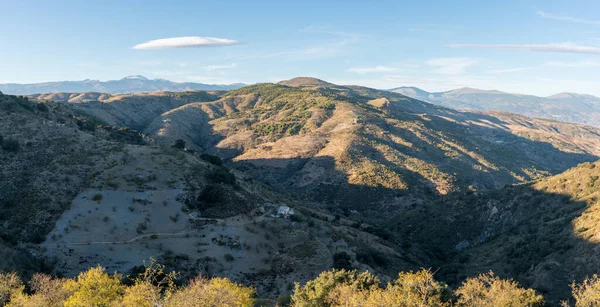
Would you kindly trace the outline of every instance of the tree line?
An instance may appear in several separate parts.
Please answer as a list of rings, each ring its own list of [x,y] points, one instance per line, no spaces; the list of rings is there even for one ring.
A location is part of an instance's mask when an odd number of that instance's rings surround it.
[[[108,274],[102,266],[93,267],[73,278],[59,278],[36,273],[26,285],[16,273],[0,273],[0,306],[21,307],[48,306],[81,307],[103,306],[110,307],[187,307],[198,306],[215,307],[234,306],[239,307],[262,306],[322,307],[386,307],[390,306],[413,307],[455,307],[496,307],[545,306],[544,297],[534,290],[521,287],[518,283],[510,279],[503,279],[490,272],[466,279],[459,288],[452,291],[443,283],[435,280],[433,271],[422,269],[416,272],[401,272],[396,279],[384,285],[378,277],[367,271],[363,272],[342,269],[323,272],[316,278],[302,285],[297,282],[291,296],[274,300],[256,299],[256,289],[220,277],[206,278],[200,277],[193,279],[184,285],[177,285],[177,274],[173,272],[167,273],[164,266],[152,260],[134,277],[124,277],[118,273]],[[595,275],[580,283],[571,285],[573,296],[571,300],[562,302],[562,306],[588,307],[600,305],[600,279]]]

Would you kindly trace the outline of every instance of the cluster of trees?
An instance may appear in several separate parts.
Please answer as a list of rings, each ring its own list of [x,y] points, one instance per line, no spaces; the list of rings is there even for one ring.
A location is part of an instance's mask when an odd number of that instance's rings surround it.
[[[254,299],[255,290],[223,278],[196,278],[184,286],[176,286],[176,274],[164,272],[164,266],[151,262],[142,273],[132,279],[123,278],[120,274],[109,274],[100,266],[92,268],[73,279],[55,278],[42,274],[36,274],[26,286],[15,273],[0,274],[0,306],[24,307],[43,306],[53,307],[124,306],[158,307],[227,306],[246,307],[263,305]],[[377,277],[368,272],[347,271],[342,269],[324,272],[301,287],[297,282],[289,304],[294,307],[385,307],[390,306],[413,307],[448,307],[452,306],[467,307],[475,306],[482,307],[508,306],[515,307],[533,307],[545,305],[544,298],[533,290],[523,288],[510,279],[501,279],[490,272],[465,280],[461,286],[453,292],[444,284],[435,280],[433,272],[423,269],[416,272],[401,272],[396,280],[390,282],[384,287]],[[574,307],[600,306],[600,279],[595,275],[580,284],[572,284]],[[569,307],[569,302],[562,302],[563,307]]]
[[[523,289],[514,281],[501,279],[495,276],[492,272],[468,279],[457,290],[452,293],[445,284],[436,281],[431,271],[422,269],[416,272],[403,272],[399,274],[397,279],[382,287],[379,279],[368,272],[358,273],[354,271],[337,270],[322,273],[319,277],[301,286],[297,283],[292,298],[292,306],[297,307],[315,307],[319,306],[342,307],[382,307],[387,306],[420,307],[428,306],[437,307],[462,306],[466,307],[527,306],[532,307],[545,305],[543,297],[530,289]]]
[[[153,262],[146,267],[144,272],[129,282],[118,274],[109,274],[100,266],[92,268],[73,279],[55,278],[42,274],[35,274],[28,284],[27,289],[19,277],[15,273],[0,274],[0,306],[15,307],[36,307],[40,306],[53,307],[92,307],[96,306],[125,307],[151,307],[155,306],[174,307],[213,306],[253,306],[255,293],[252,288],[237,284],[225,278],[197,278],[191,281],[185,286],[177,286],[175,282],[177,274],[164,272],[164,267]]]

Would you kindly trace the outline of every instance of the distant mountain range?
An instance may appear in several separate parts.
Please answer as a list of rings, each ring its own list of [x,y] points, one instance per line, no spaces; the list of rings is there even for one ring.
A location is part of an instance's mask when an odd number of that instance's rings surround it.
[[[521,114],[531,117],[536,117],[561,121],[578,123],[600,127],[600,98],[591,95],[572,93],[561,93],[546,97],[509,93],[493,90],[482,90],[470,88],[464,88],[443,92],[428,92],[415,87],[400,87],[389,90],[416,99],[455,109],[484,110],[495,110]]]
[[[149,79],[139,75],[125,77],[119,80],[100,81],[96,80],[68,81],[62,81],[26,84],[18,84],[12,83],[4,84],[0,84],[0,91],[5,94],[22,95],[27,95],[43,93],[72,92],[98,92],[115,94],[130,93],[137,93],[163,91],[170,91],[207,90],[230,90],[239,88],[246,85],[240,83],[223,85],[215,84],[207,84],[187,82],[182,83],[174,82],[164,79]]]

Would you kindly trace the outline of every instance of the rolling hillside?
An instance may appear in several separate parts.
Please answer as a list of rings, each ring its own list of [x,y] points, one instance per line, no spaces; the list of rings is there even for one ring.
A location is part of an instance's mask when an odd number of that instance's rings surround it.
[[[73,277],[90,266],[101,265],[111,271],[134,273],[136,268],[152,258],[181,273],[179,283],[198,275],[227,277],[233,280],[254,286],[261,297],[272,297],[290,292],[295,281],[304,282],[337,265],[334,261],[336,253],[342,252],[353,257],[345,260],[344,265],[391,275],[407,262],[384,240],[372,233],[373,226],[334,216],[327,211],[278,193],[254,180],[247,174],[223,167],[216,157],[195,155],[180,149],[162,145],[129,128],[111,126],[63,104],[31,102],[26,98],[0,94],[0,239],[1,271],[17,271],[26,281],[36,272]],[[282,217],[278,212],[281,206],[291,206],[297,212]],[[385,257],[389,262],[374,261],[357,255]]]
[[[72,94],[41,105],[50,105],[49,114],[67,114],[64,129],[77,132],[85,144],[94,144],[95,153],[88,153],[73,141],[49,141],[86,157],[86,182],[69,186],[74,191],[56,208],[54,204],[44,231],[45,238],[24,242],[6,242],[6,253],[24,252],[17,244],[58,261],[52,270],[72,275],[94,263],[123,271],[151,255],[187,276],[201,272],[257,285],[259,294],[266,297],[289,293],[292,281],[307,281],[328,268],[341,266],[373,270],[387,281],[401,270],[429,267],[437,269],[436,278],[455,286],[467,277],[492,270],[502,277],[510,277],[543,293],[552,304],[568,297],[569,283],[599,269],[593,257],[595,249],[598,161],[600,154],[600,129],[496,111],[457,111],[390,92],[355,86],[341,86],[311,78],[298,78],[274,84],[258,84],[227,92],[193,92],[103,96],[102,101],[88,101]],[[30,122],[33,127],[45,121],[7,114],[2,134],[12,136],[41,134],[15,128],[18,121]],[[297,210],[290,220],[275,214],[283,203]],[[71,174],[73,171],[43,165],[35,173]],[[33,116],[37,118],[45,113],[33,107]],[[101,146],[116,146],[122,150],[108,151]],[[21,227],[10,226],[5,231],[24,231]],[[25,103],[25,98],[2,96]]]
[[[190,103],[162,114],[144,129],[145,133],[160,142],[171,144],[177,139],[185,139],[188,147],[230,159],[233,167],[243,170],[277,189],[304,199],[326,203],[334,203],[351,210],[379,212],[386,210],[396,211],[409,204],[458,190],[476,190],[497,188],[509,183],[522,182],[545,175],[558,173],[582,162],[596,160],[600,153],[600,130],[586,126],[534,119],[507,113],[464,112],[443,108],[398,94],[353,86],[340,86],[309,78],[302,78],[275,84],[254,85],[226,93],[218,101]]]

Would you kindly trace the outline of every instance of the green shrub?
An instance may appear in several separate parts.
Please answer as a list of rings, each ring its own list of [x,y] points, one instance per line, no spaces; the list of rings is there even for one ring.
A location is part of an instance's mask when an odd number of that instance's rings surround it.
[[[214,204],[223,201],[224,199],[225,192],[223,188],[219,185],[214,184],[210,184],[210,185],[205,186],[198,197],[198,201],[208,204]]]
[[[186,145],[184,140],[180,139],[178,139],[173,143],[175,144],[171,146],[174,148],[179,149],[185,149],[185,145]]]
[[[222,167],[220,167],[206,174],[205,178],[209,181],[213,182],[214,183],[222,183],[232,185],[236,183],[236,179],[234,175],[227,169]]]
[[[233,261],[234,260],[234,256],[229,253],[226,253],[224,256],[225,260],[229,262]]]
[[[98,194],[93,195],[92,200],[95,201],[99,202],[100,201],[103,199],[103,195],[100,193],[96,193]]]
[[[19,141],[14,139],[3,139],[1,143],[3,149],[10,152],[16,152],[19,150],[20,146]]]
[[[371,266],[385,266],[388,261],[384,254],[377,250],[372,248],[361,248],[356,254],[356,259],[361,262],[367,264]]]
[[[223,162],[220,157],[214,155],[206,154],[202,154],[200,157],[204,160],[210,163],[215,165],[220,166],[224,163]]]
[[[333,255],[333,267],[336,269],[341,269],[350,270],[352,269],[351,260],[351,256],[344,251],[340,251],[342,252],[338,252]]]
[[[49,110],[48,106],[46,104],[42,103],[37,103],[36,106],[38,110],[44,112],[48,112]]]

